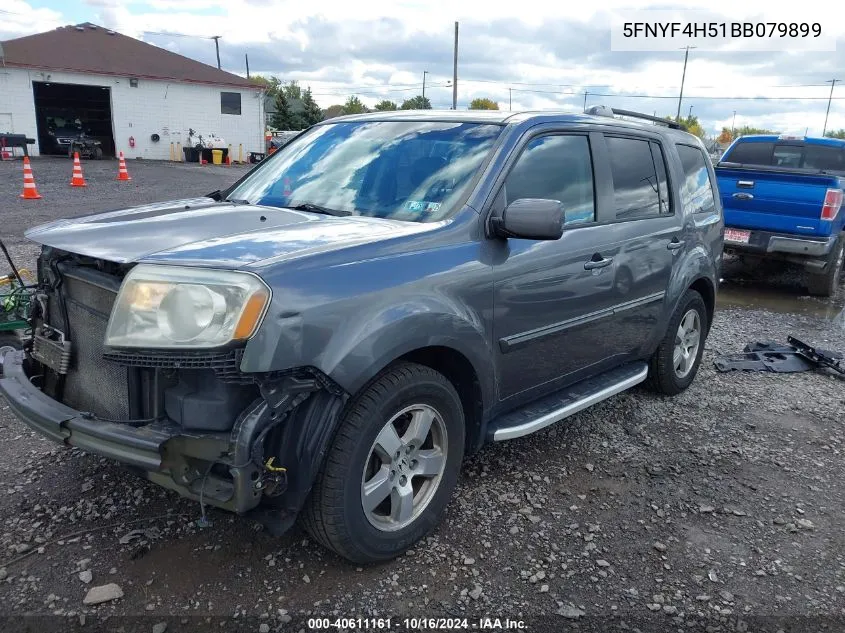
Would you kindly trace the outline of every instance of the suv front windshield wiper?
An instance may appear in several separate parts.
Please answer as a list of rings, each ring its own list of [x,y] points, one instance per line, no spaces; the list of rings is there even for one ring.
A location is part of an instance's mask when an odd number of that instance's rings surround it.
[[[352,215],[350,211],[335,209],[308,202],[304,202],[293,206],[283,207],[290,209],[310,212],[339,217],[344,217]]]

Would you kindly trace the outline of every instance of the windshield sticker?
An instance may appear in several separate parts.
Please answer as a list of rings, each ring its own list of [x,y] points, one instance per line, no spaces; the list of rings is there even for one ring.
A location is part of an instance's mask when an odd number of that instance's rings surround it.
[[[428,212],[436,212],[442,207],[441,203],[415,200],[408,200],[403,206],[405,211]]]

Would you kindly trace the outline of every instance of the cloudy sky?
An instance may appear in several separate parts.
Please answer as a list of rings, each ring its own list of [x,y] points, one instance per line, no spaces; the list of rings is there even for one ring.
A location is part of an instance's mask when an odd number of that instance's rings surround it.
[[[211,35],[219,35],[222,68],[245,75],[244,54],[248,54],[252,74],[272,74],[310,86],[322,107],[341,102],[352,93],[371,105],[384,97],[399,102],[420,92],[426,70],[426,93],[435,107],[450,108],[454,22],[460,22],[458,108],[465,108],[474,97],[491,97],[504,109],[557,108],[581,111],[585,101],[663,115],[676,113],[683,65],[683,51],[627,52],[611,50],[611,26],[622,10],[669,8],[708,10],[712,20],[819,21],[824,30],[836,38],[836,52],[690,51],[682,113],[697,115],[709,133],[731,125],[735,113],[736,126],[747,124],[784,131],[821,134],[832,78],[845,79],[845,23],[823,10],[824,2],[802,1],[799,15],[788,11],[798,3],[722,0],[677,2],[508,0],[321,0],[317,2],[278,0],[1,0],[0,5],[0,41],[88,20],[213,65],[217,63]],[[845,83],[835,91],[827,129],[845,128]]]

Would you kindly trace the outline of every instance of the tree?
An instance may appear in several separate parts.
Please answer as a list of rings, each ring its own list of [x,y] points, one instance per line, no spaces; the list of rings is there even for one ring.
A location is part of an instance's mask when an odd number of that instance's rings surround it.
[[[344,106],[340,104],[335,104],[328,107],[322,111],[323,120],[325,120],[344,115]]]
[[[845,139],[845,129],[841,129],[834,131],[830,131],[825,134],[825,137],[832,138],[841,139]]]
[[[285,92],[286,97],[290,100],[302,100],[303,98],[302,90],[297,81],[295,80],[291,80],[285,85],[281,86],[281,90]]]
[[[276,112],[272,115],[272,124],[276,129],[283,130],[300,130],[298,118],[291,110],[290,103],[286,95],[284,90],[279,90],[276,95],[274,102]]]
[[[252,83],[262,87],[270,95],[275,97],[279,90],[281,85],[281,82],[278,77],[272,76],[268,77],[260,76],[254,76],[249,79]]]
[[[303,92],[302,100],[304,107],[302,118],[306,128],[317,123],[323,120],[323,112],[319,106],[313,98],[310,86]]]
[[[733,135],[730,129],[726,127],[723,127],[721,132],[717,138],[717,142],[721,144],[726,144],[732,142],[733,138]]]
[[[343,107],[343,114],[358,114],[367,112],[366,106],[362,103],[358,97],[353,95],[348,98]]]
[[[405,100],[402,104],[400,109],[405,110],[409,110],[432,109],[431,103],[429,99],[420,95]]]
[[[394,111],[398,109],[398,107],[396,103],[392,101],[388,100],[383,100],[376,104],[374,109],[377,111]]]
[[[676,121],[683,126],[686,131],[700,138],[705,138],[705,132],[703,128],[700,124],[696,116],[692,115],[687,117],[681,117]],[[669,116],[664,117],[671,121],[675,121],[677,117]]]
[[[735,132],[735,138],[742,136],[760,134],[775,134],[772,130],[762,128],[758,128],[746,125],[736,129]]]
[[[471,101],[469,108],[471,110],[499,110],[498,103],[488,98],[476,98]]]

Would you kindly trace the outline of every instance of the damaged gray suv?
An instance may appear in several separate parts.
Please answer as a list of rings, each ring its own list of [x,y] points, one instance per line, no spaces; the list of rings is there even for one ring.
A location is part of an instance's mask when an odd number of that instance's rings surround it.
[[[55,441],[117,460],[159,485],[232,512],[257,517],[278,534],[299,519],[314,539],[356,563],[391,559],[413,545],[438,524],[456,487],[462,460],[488,442],[523,437],[642,382],[667,395],[683,391],[696,375],[713,314],[724,231],[712,167],[700,141],[671,123],[601,107],[590,115],[456,111],[388,112],[332,119],[305,131],[225,190],[199,197],[53,222],[28,231],[27,237],[42,245],[29,336],[22,350],[0,349],[0,391],[21,421]]]

